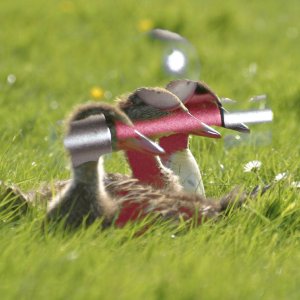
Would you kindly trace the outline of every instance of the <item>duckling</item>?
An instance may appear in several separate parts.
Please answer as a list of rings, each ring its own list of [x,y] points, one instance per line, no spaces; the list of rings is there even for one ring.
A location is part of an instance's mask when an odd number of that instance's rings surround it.
[[[117,210],[116,203],[104,188],[102,156],[98,159],[90,160],[77,164],[73,160],[72,165],[72,175],[71,179],[66,185],[49,204],[46,219],[47,222],[51,220],[59,220],[64,219],[65,224],[69,227],[77,227],[84,222],[88,226],[98,218],[103,218],[103,225],[108,226]],[[92,103],[80,106],[74,111],[68,121],[68,135],[71,131],[71,124],[78,121],[90,119],[102,114],[106,117],[104,121],[110,131],[113,142],[115,134],[113,125],[115,120],[119,120],[127,124],[131,123],[127,116],[116,108],[111,105]]]
[[[151,184],[156,187],[163,188],[169,187],[171,189],[178,191],[183,190],[187,192],[205,196],[204,188],[201,173],[194,157],[188,147],[188,135],[176,134],[172,134],[165,137],[159,135],[161,145],[167,152],[166,156],[148,158],[148,156],[142,153],[137,153],[133,151],[127,151],[126,156],[133,172],[133,176],[145,183]],[[181,98],[188,98],[193,92],[195,88],[195,84],[189,86],[180,93],[176,91],[179,97],[167,90],[162,88],[141,88],[128,95],[118,99],[118,105],[133,121],[157,119],[170,114],[172,110],[179,108],[186,112],[188,112],[183,103]],[[168,152],[171,151],[170,146],[174,148],[179,147],[178,151],[173,150],[172,155]],[[215,133],[211,127],[204,127],[213,134]],[[138,163],[148,161],[146,165]]]
[[[189,134],[202,135],[215,138],[220,138],[221,136],[217,131],[200,121],[203,117],[203,111],[208,121],[218,126],[225,126],[222,122],[222,113],[224,110],[218,97],[205,83],[189,80],[176,80],[170,82],[165,89],[161,88],[139,88],[127,97],[123,97],[119,102],[120,108],[124,110],[132,120],[134,120],[137,127],[144,131],[149,136],[156,136],[159,140],[160,145],[165,149],[166,154],[161,156],[159,160],[152,163],[152,168],[160,169],[160,162],[168,169],[178,176],[181,185],[186,192],[193,193],[200,195],[205,196],[205,191],[200,170],[198,165],[192,153],[189,148]],[[131,152],[127,152],[127,158],[133,170],[133,175],[141,180],[151,183],[151,178],[145,177],[144,169],[141,165],[136,163],[136,160],[143,161],[143,154],[136,155]],[[250,131],[243,123],[230,128],[241,131]],[[177,111],[172,115],[173,109]],[[158,176],[156,176],[156,181],[158,181]],[[147,167],[150,168],[148,163]]]

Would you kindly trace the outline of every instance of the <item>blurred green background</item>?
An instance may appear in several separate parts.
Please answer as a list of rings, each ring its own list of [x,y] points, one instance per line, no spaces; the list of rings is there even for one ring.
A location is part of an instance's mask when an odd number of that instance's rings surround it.
[[[248,107],[246,100],[251,96],[264,93],[268,95],[268,104],[274,111],[273,138],[276,146],[285,148],[290,143],[289,155],[298,153],[297,142],[299,135],[297,128],[299,92],[299,38],[298,1],[292,1],[249,1],[176,1],[169,3],[158,1],[47,1],[25,0],[21,1],[2,1],[0,13],[1,24],[0,39],[0,132],[4,139],[1,149],[5,157],[0,173],[2,178],[20,181],[22,177],[38,176],[40,168],[32,168],[32,162],[49,171],[41,176],[48,180],[52,175],[56,177],[62,172],[63,151],[61,145],[60,126],[57,121],[62,120],[74,105],[92,99],[91,90],[96,87],[100,92],[96,98],[109,102],[119,95],[141,86],[164,86],[169,80],[163,72],[161,66],[161,56],[156,43],[148,37],[146,30],[158,27],[177,32],[185,37],[194,45],[201,64],[199,78],[207,83],[219,95],[239,100],[243,107]],[[214,164],[215,159],[222,159],[223,145],[219,142],[214,156],[204,168]],[[213,141],[199,141],[209,146]],[[288,153],[284,152],[280,160],[284,159]],[[19,162],[15,166],[16,156]]]
[[[298,11],[297,1],[266,1],[263,5],[258,1],[245,2],[229,1],[196,1],[164,3],[160,1],[88,1],[52,1],[45,3],[38,1],[26,0],[21,2],[17,1],[1,1],[0,61],[1,89],[1,133],[7,136],[22,135],[22,147],[41,147],[56,121],[62,119],[74,104],[81,103],[91,98],[90,92],[93,87],[99,87],[104,93],[103,99],[110,101],[120,94],[131,91],[140,86],[164,85],[169,81],[162,72],[160,58],[157,54],[155,43],[148,38],[145,30],[158,27],[177,32],[189,39],[196,49],[201,63],[200,79],[206,82],[221,96],[229,97],[243,101],[256,94],[266,93],[269,98],[269,103],[275,112],[277,126],[273,137],[280,142],[282,132],[286,135],[292,131],[287,142],[285,138],[282,143],[293,143],[297,136],[295,119],[299,110],[297,103],[299,98],[299,53],[298,49],[299,31]],[[7,83],[7,78],[11,73],[17,80],[12,84]]]
[[[240,100],[237,106],[226,106],[230,110],[253,107],[246,101],[253,95],[268,94],[268,107],[274,109],[274,123],[252,127],[254,135],[265,132],[266,143],[256,144],[252,141],[229,149],[224,142],[194,137],[191,143],[193,151],[201,167],[208,195],[220,196],[237,184],[252,186],[269,182],[280,172],[288,172],[288,183],[300,180],[299,163],[300,64],[299,45],[300,33],[299,12],[299,0],[240,1],[236,0],[150,1],[120,1],[82,0],[74,1],[2,0],[0,4],[0,180],[15,182],[25,189],[37,187],[40,182],[69,177],[68,160],[62,145],[63,119],[74,105],[93,99],[111,102],[119,95],[141,86],[164,86],[170,79],[161,69],[161,51],[157,42],[150,39],[146,32],[152,28],[162,28],[177,32],[185,37],[194,45],[201,64],[199,78],[207,83],[218,95]],[[129,299],[142,297],[146,299],[299,299],[299,191],[279,189],[257,204],[225,223],[213,228],[209,226],[191,232],[179,241],[170,242],[169,231],[155,234],[123,244],[127,231],[112,233],[97,238],[91,233],[82,233],[78,239],[56,239],[41,243],[31,220],[25,220],[17,227],[1,223],[2,254],[1,275],[4,279],[3,299],[51,298],[94,299]],[[108,171],[129,172],[121,153],[107,157],[106,163]],[[242,165],[252,160],[259,160],[263,163],[259,174],[244,174]],[[58,268],[73,249],[86,256],[71,264],[65,263],[65,273]],[[47,294],[48,288],[54,290],[56,285],[57,293]],[[122,287],[122,295],[115,290],[118,285]],[[224,136],[232,134],[229,130],[222,130]],[[95,283],[106,274],[102,284]],[[87,267],[96,269],[93,276]],[[66,286],[58,282],[60,275]],[[172,276],[165,270],[170,267]]]

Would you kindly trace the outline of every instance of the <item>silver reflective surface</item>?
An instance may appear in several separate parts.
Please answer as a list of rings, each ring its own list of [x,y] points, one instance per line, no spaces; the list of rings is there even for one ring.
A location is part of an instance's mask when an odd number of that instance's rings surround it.
[[[69,134],[65,137],[64,142],[64,146],[70,153],[72,162],[74,167],[78,166],[83,163],[90,161],[98,161],[99,157],[104,154],[112,152],[111,134],[109,129],[107,126],[105,118],[103,114],[92,116],[86,119],[75,121],[70,124],[70,129]]]
[[[150,31],[150,34],[153,38],[166,41],[174,41],[179,42],[186,41],[186,39],[177,33],[168,30],[157,28]]]
[[[225,127],[229,127],[243,123],[251,124],[260,123],[271,122],[273,119],[273,114],[272,110],[268,109],[265,109],[261,110],[254,110],[235,112],[228,113],[224,113],[224,123]]]
[[[200,72],[200,64],[198,54],[195,48],[188,40],[177,33],[162,29],[157,28],[150,31],[150,36],[154,39],[159,41],[162,49],[162,62],[163,68],[168,75],[172,78],[177,78],[186,77],[192,79],[199,80]]]
[[[176,74],[181,74],[185,72],[187,65],[187,59],[184,53],[178,49],[172,49],[170,53],[165,56],[164,61],[164,66],[165,70],[169,73]]]

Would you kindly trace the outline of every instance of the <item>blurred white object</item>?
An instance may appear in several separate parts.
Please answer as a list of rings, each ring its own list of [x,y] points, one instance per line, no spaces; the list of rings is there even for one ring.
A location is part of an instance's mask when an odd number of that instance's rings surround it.
[[[9,85],[13,85],[16,81],[16,76],[13,74],[9,74],[7,77],[7,82]]]
[[[274,179],[275,182],[278,182],[282,180],[287,178],[288,173],[287,172],[283,172],[278,174],[277,174]]]
[[[184,191],[200,195],[205,196],[205,192],[200,171],[197,163],[193,155],[189,149],[183,149],[185,150],[178,151],[174,153],[166,160],[162,158],[162,162],[166,167],[171,169],[179,178],[180,182],[184,189]]]
[[[229,127],[233,125],[242,123],[251,124],[260,123],[271,122],[273,119],[273,114],[272,110],[268,109],[263,109],[265,110],[254,110],[242,111],[236,112],[224,113],[224,121],[225,127]]]
[[[244,165],[244,172],[256,172],[260,169],[262,165],[261,161],[255,160],[249,162]]]
[[[150,31],[150,36],[154,39],[161,41],[163,47],[162,60],[162,64],[163,68],[167,74],[174,78],[179,78],[186,77],[190,79],[199,80],[200,74],[200,64],[198,56],[195,48],[188,40],[177,33],[162,29],[154,29]]]

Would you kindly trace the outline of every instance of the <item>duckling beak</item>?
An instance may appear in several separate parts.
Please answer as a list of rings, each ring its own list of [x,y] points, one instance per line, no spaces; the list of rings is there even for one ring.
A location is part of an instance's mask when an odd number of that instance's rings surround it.
[[[133,128],[132,127],[134,137],[130,138],[128,138],[122,141],[118,141],[118,147],[119,149],[128,150],[135,150],[147,153],[153,155],[160,155],[165,154],[165,150],[158,144],[148,138],[139,131]]]
[[[137,145],[139,149],[143,150],[151,154],[160,155],[165,154],[165,151],[161,146],[145,136],[137,130],[136,129],[134,130],[137,136],[133,141]]]

